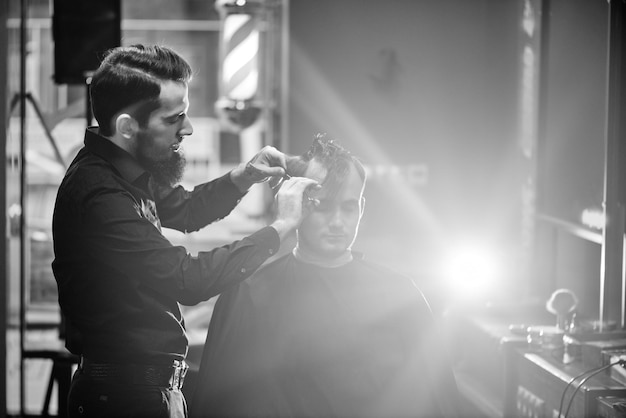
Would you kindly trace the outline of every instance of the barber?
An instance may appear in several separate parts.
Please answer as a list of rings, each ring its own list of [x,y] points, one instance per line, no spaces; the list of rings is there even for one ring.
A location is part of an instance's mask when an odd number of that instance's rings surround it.
[[[136,45],[112,49],[92,76],[91,100],[98,127],[86,129],[84,145],[70,166],[59,188],[53,217],[54,259],[52,267],[58,285],[59,301],[66,328],[66,345],[70,352],[80,356],[81,361],[72,381],[68,400],[70,417],[186,417],[188,408],[181,390],[186,370],[185,357],[189,345],[179,304],[192,305],[207,300],[245,279],[279,249],[281,241],[301,223],[303,192],[316,183],[310,179],[293,178],[286,182],[278,196],[278,216],[273,223],[238,241],[193,256],[182,246],[173,245],[161,232],[162,226],[190,233],[229,215],[252,185],[274,176],[284,176],[285,155],[272,147],[265,147],[247,163],[242,163],[224,176],[186,191],[180,184],[185,164],[182,141],[194,131],[187,113],[189,108],[188,89],[193,69],[180,55],[167,47]]]

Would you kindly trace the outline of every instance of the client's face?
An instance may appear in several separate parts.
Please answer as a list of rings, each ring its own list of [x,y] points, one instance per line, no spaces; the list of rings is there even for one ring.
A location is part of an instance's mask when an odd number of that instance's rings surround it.
[[[332,259],[343,255],[352,245],[356,237],[362,212],[362,190],[363,182],[356,169],[352,167],[348,176],[336,194],[329,196],[329,191],[323,186],[319,191],[309,191],[309,196],[319,200],[319,205],[311,208],[311,212],[302,222],[298,230],[298,249],[309,257],[320,259]],[[313,161],[309,166],[305,176],[320,181],[325,177],[325,171]]]

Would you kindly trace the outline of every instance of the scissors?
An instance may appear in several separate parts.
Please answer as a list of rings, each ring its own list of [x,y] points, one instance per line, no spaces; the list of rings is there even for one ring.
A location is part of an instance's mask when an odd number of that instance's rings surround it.
[[[285,174],[285,175],[279,178],[276,184],[270,186],[272,191],[277,192],[285,181],[290,179],[293,177],[286,173]],[[320,203],[319,199],[310,197],[305,191],[303,195],[307,202],[311,204],[315,207],[317,207]]]

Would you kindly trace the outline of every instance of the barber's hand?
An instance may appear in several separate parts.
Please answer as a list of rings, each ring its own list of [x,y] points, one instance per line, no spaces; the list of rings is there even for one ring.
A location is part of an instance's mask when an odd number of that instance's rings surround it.
[[[276,196],[276,220],[270,225],[277,230],[282,241],[288,234],[299,226],[305,216],[309,213],[310,205],[316,204],[308,198],[306,194],[307,189],[316,187],[320,187],[318,182],[310,178],[298,177],[292,177],[283,182]]]
[[[231,179],[241,192],[247,191],[253,184],[264,182],[275,176],[281,177],[285,174],[286,156],[275,148],[270,146],[265,146],[261,151],[254,156],[248,163],[242,163],[230,172]]]

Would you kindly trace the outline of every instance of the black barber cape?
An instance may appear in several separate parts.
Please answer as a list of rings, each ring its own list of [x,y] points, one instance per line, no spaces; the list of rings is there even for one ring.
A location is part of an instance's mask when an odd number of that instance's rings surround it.
[[[291,253],[263,267],[253,276],[219,297],[212,317],[201,364],[196,392],[191,400],[190,415],[196,417],[433,417],[455,415],[447,412],[455,410],[456,385],[445,351],[436,335],[432,313],[422,294],[411,280],[360,258],[338,268],[325,268],[298,261]]]

